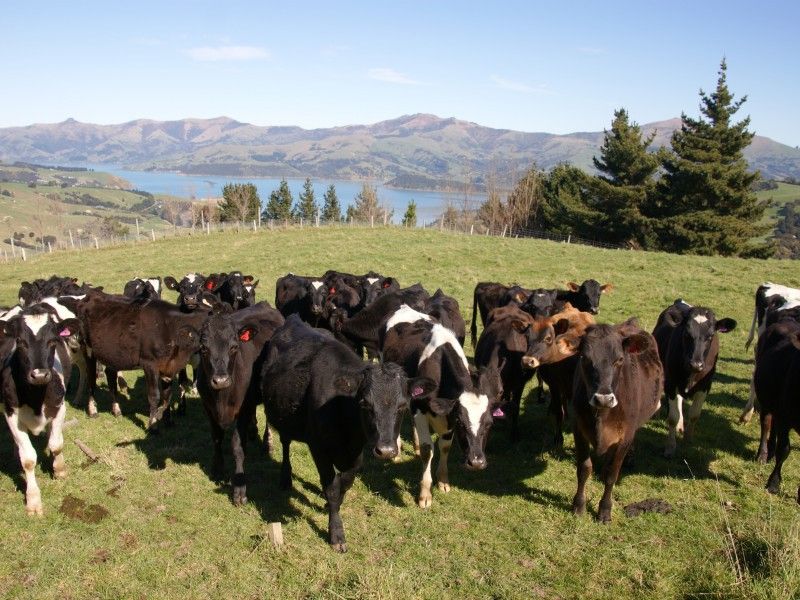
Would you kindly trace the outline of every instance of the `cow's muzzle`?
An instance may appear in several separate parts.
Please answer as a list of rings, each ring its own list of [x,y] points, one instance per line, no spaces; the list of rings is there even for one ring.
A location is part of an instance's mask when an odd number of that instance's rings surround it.
[[[485,456],[468,456],[465,462],[465,467],[469,470],[474,470],[476,471],[485,469],[487,465],[487,461]]]
[[[521,360],[522,364],[524,368],[533,369],[537,368],[540,364],[540,362],[537,358],[530,356],[523,356]]]
[[[230,376],[226,375],[214,375],[211,379],[210,384],[213,389],[218,390],[224,389],[228,388],[231,384],[231,380]]]
[[[377,458],[385,460],[389,460],[396,457],[398,453],[397,444],[377,444],[373,449],[373,453]]]
[[[603,394],[595,393],[590,400],[590,404],[594,407],[599,408],[611,408],[615,407],[619,403],[614,393],[607,394]]]
[[[27,377],[28,382],[32,385],[45,385],[49,383],[52,379],[52,373],[50,369],[33,369],[28,372]]]

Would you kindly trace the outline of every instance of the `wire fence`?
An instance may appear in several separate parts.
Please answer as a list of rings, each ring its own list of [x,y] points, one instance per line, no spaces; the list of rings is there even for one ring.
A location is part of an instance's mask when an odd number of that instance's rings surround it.
[[[249,222],[204,222],[192,227],[176,226],[169,228],[145,228],[136,223],[135,231],[121,236],[79,233],[68,229],[66,238],[55,240],[46,236],[35,240],[7,238],[3,241],[0,262],[8,263],[18,261],[25,261],[41,255],[63,252],[82,252],[129,244],[137,244],[172,238],[209,235],[222,232],[240,233],[292,229],[331,227],[343,228],[356,227],[375,227],[407,228],[402,225],[392,223],[385,215],[379,215],[367,221],[357,220],[327,222],[317,218],[311,221],[297,220],[278,221],[272,220],[253,220]],[[425,229],[467,235],[480,235],[507,238],[532,238],[612,249],[623,249],[623,246],[567,235],[538,230],[508,226],[489,228],[479,222],[456,224],[448,224],[441,218],[420,225]]]

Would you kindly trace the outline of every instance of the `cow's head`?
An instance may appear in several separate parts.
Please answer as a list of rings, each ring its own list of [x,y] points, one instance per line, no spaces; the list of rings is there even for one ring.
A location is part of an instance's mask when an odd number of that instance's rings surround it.
[[[557,290],[551,289],[551,290],[540,288],[532,291],[524,303],[519,307],[524,311],[530,314],[535,318],[547,317],[552,315],[553,313],[557,297]]]
[[[244,290],[242,307],[252,306],[256,304],[256,288],[258,285],[260,280],[255,280],[252,275],[245,275],[242,277]]]
[[[388,292],[400,289],[400,284],[394,277],[384,277],[374,272],[370,272],[362,277],[362,296],[364,300],[364,306],[368,306],[378,298]]]
[[[310,307],[311,313],[317,316],[321,316],[324,314],[326,302],[330,293],[330,287],[321,279],[313,279],[307,283],[307,292],[311,306]]]
[[[580,311],[596,314],[599,312],[599,306],[601,294],[609,292],[613,289],[613,285],[609,283],[602,285],[594,279],[587,279],[580,285],[574,282],[567,282],[567,288],[575,294],[570,300],[573,306]]]
[[[157,299],[161,297],[161,276],[147,278],[135,278],[127,282],[124,287],[123,295],[129,298],[146,299]]]
[[[163,281],[167,288],[178,292],[178,305],[187,310],[191,311],[197,309],[200,299],[201,293],[207,286],[206,277],[198,273],[189,273],[178,282],[174,277],[170,276],[165,277]],[[212,289],[210,291],[215,287],[212,282]]]
[[[735,320],[727,318],[717,320],[713,311],[703,307],[692,307],[687,311],[675,303],[664,312],[664,320],[669,326],[682,329],[681,339],[682,357],[685,368],[691,373],[700,373],[706,369],[709,360],[715,360],[717,356],[711,356],[718,348],[717,333],[726,333],[735,329],[737,324]]]
[[[361,407],[362,423],[374,456],[381,459],[392,459],[398,455],[397,441],[404,411],[409,407],[411,399],[426,399],[435,389],[435,382],[425,377],[408,378],[400,365],[388,363],[369,363],[357,374],[339,376],[333,381],[338,394],[357,398]]]
[[[530,369],[536,368],[542,364],[550,364],[559,361],[567,356],[562,352],[562,347],[557,342],[559,337],[566,333],[570,325],[567,319],[562,318],[555,322],[550,319],[539,321],[532,325],[528,325],[527,338],[527,347],[521,360],[523,367]]]
[[[258,330],[256,326],[251,324],[236,326],[228,315],[221,311],[216,311],[204,324],[200,332],[200,354],[203,371],[206,375],[211,388],[217,390],[228,388],[232,383],[233,374],[236,356],[244,344],[252,343]]]
[[[481,470],[487,467],[485,449],[491,427],[493,423],[492,412],[496,401],[502,392],[502,384],[499,369],[490,367],[482,367],[470,372],[471,388],[462,392],[459,396],[455,405],[456,415],[456,425],[455,430],[458,441],[464,455],[464,466],[470,470]]]
[[[630,320],[621,326],[614,326],[605,324],[592,326],[588,328],[581,342],[576,376],[580,378],[580,383],[585,389],[590,405],[596,408],[614,408],[619,402],[615,392],[621,369],[631,354],[637,354],[654,347],[655,342],[651,335],[635,327],[635,320]]]
[[[71,336],[77,335],[80,325],[78,319],[70,318],[57,323],[50,312],[38,306],[34,306],[13,317],[7,321],[0,321],[0,335],[5,338],[11,340],[15,347],[13,351],[14,359],[30,385],[47,385],[52,379],[52,370],[54,366],[56,347]]]

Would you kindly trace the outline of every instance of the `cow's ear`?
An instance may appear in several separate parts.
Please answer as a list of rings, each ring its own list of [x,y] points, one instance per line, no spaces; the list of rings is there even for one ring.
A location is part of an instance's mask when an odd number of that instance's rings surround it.
[[[571,291],[575,292],[579,291],[580,287],[577,283],[571,281],[566,283],[567,288]]]
[[[248,284],[252,282],[254,278],[252,275],[243,275],[242,277],[243,283]]]
[[[249,342],[253,340],[258,332],[258,327],[251,325],[246,325],[239,330],[238,335],[240,341],[245,342]]]
[[[558,350],[561,354],[569,356],[573,355],[577,351],[580,344],[580,339],[572,335],[565,334],[557,336],[555,343]]]
[[[210,292],[214,292],[221,284],[225,277],[221,274],[219,275],[210,275],[205,281],[202,288]]]
[[[59,322],[56,326],[56,330],[59,337],[69,337],[78,334],[80,330],[80,323],[78,319],[74,318],[69,318]]]
[[[566,333],[569,328],[570,324],[569,320],[565,318],[560,318],[553,327],[554,328],[554,332],[556,336]]]
[[[12,335],[10,331],[9,325],[7,321],[1,320],[0,321],[0,337],[11,337]]]
[[[431,379],[427,377],[416,377],[408,380],[407,389],[409,397],[413,400],[421,400],[429,398],[436,391],[437,387],[436,383]]]
[[[250,284],[253,289],[255,289],[258,285],[260,280],[256,280]],[[252,282],[252,277],[251,280]]]
[[[521,291],[517,291],[514,296],[514,299],[517,303],[522,304],[527,300],[527,296]]]
[[[727,333],[735,329],[738,323],[733,319],[729,318],[724,318],[716,321],[716,331],[719,333]]]
[[[528,347],[528,341],[524,334],[529,329],[530,325],[518,320],[513,321],[520,324],[523,326],[519,329],[512,324],[512,329],[505,338],[504,342],[507,350],[511,352],[519,352],[523,353],[527,351]]]
[[[795,348],[799,349],[800,351],[800,332],[798,332],[791,336],[791,341]]]
[[[523,334],[529,330],[531,325],[519,319],[514,319],[511,323],[512,328],[517,332]]]
[[[438,416],[447,416],[453,409],[457,401],[456,399],[451,399],[435,397],[428,402],[428,409]]]
[[[622,344],[623,350],[631,354],[637,354],[649,348],[652,343],[652,338],[649,334],[642,332],[623,337]]]
[[[163,280],[164,285],[169,289],[177,291],[179,286],[175,278],[171,276],[165,276]]]
[[[614,288],[613,284],[609,283],[601,285],[600,290],[601,294],[611,292]]]
[[[671,327],[677,327],[683,322],[684,316],[682,311],[676,306],[672,305],[665,311],[664,316],[664,321]]]
[[[202,290],[199,296],[199,303],[216,313],[225,313],[225,306],[230,306],[222,302],[219,298],[209,291]]]
[[[197,329],[190,325],[184,325],[178,329],[176,338],[177,344],[179,349],[195,352],[199,351],[201,345],[200,342],[200,335]]]

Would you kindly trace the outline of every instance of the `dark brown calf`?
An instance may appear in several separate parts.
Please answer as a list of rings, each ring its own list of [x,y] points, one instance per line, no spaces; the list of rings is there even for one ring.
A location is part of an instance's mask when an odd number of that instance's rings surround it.
[[[603,462],[602,476],[605,486],[598,517],[601,522],[611,521],[612,494],[623,460],[633,442],[636,431],[659,409],[663,383],[663,372],[655,340],[651,335],[638,327],[634,318],[620,325],[596,325],[588,329],[581,343],[575,375],[573,400],[575,413],[574,428],[578,487],[573,502],[573,513],[584,514],[586,505],[585,486],[592,471],[591,446]]]

